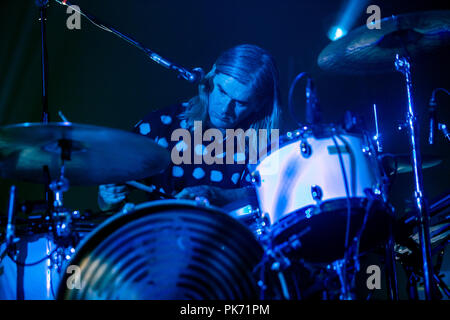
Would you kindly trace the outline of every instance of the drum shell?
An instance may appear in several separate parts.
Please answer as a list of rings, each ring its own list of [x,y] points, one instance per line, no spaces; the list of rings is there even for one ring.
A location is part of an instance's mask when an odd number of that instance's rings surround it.
[[[335,139],[339,147],[339,151],[331,137],[315,138],[311,135],[306,135],[281,147],[264,158],[256,167],[253,176],[257,176],[255,185],[261,211],[269,215],[272,224],[293,212],[306,207],[319,204],[327,201],[347,198],[345,182],[339,154],[340,153],[345,170],[350,198],[366,198],[365,189],[380,190],[381,172],[375,160],[362,136],[354,134],[338,134]],[[302,153],[302,146],[305,142],[309,149],[310,155]],[[318,189],[321,193],[320,199],[314,198],[314,191]]]

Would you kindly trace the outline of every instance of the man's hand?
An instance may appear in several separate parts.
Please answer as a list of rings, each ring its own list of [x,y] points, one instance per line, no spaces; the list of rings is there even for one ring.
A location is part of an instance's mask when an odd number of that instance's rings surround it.
[[[245,188],[237,189],[225,189],[217,187],[205,185],[199,185],[185,188],[174,197],[177,199],[183,199],[194,200],[198,197],[202,197],[207,199],[211,205],[217,206],[221,207],[239,199],[244,198],[248,196],[247,192]]]
[[[98,204],[101,210],[104,211],[117,209],[125,200],[129,192],[128,186],[124,185],[107,184],[99,186],[98,200]]]

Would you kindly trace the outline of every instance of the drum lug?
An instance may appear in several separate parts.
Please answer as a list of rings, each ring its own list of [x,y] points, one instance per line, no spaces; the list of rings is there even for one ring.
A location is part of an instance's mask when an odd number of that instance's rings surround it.
[[[304,141],[300,141],[300,151],[303,157],[305,158],[309,158],[312,154],[312,148],[310,144],[308,144],[306,140]]]
[[[270,215],[266,212],[261,215],[261,221],[262,221],[264,226],[269,227],[271,224]],[[259,209],[258,210],[259,212]]]
[[[322,200],[323,196],[323,192],[321,187],[317,185],[312,185],[311,188],[311,192],[312,198],[318,203],[316,204],[320,204]]]
[[[261,214],[259,209],[255,209],[252,213],[252,217],[253,219],[256,223],[256,234],[257,238],[264,242],[263,238],[264,239],[269,235],[270,219],[269,215],[267,213]]]
[[[260,187],[261,185],[261,177],[259,171],[255,170],[257,171],[252,172],[251,174],[252,178],[252,182],[256,187]]]

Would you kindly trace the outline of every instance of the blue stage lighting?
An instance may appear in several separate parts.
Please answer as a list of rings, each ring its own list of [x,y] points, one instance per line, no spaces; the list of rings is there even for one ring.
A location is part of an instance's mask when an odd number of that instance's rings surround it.
[[[329,31],[328,36],[330,40],[334,41],[346,35],[347,33],[348,32],[344,29],[340,27],[336,26],[333,26]]]

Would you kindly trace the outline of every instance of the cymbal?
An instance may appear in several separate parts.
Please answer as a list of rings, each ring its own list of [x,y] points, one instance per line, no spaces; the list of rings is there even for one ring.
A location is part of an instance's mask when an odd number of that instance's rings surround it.
[[[399,174],[404,173],[408,173],[413,171],[412,166],[410,162],[411,158],[409,154],[385,154],[381,156],[382,165],[388,173],[393,174],[395,173],[395,171]],[[425,169],[437,166],[443,161],[441,157],[430,155],[423,155],[422,158],[422,168]]]
[[[65,122],[61,123],[25,123],[0,127],[0,177],[8,178],[37,183],[46,183],[43,166],[48,166],[51,179],[59,178],[61,165],[61,142],[70,147],[70,160],[65,161],[65,176],[71,185],[95,185],[109,183],[123,183],[130,180],[141,179],[148,177],[163,171],[168,166],[170,158],[168,151],[149,138],[131,132],[96,126]]]
[[[395,71],[394,61],[397,54],[413,58],[433,51],[438,48],[450,46],[450,11],[432,11],[404,14],[393,17],[385,18],[380,21],[381,29],[369,29],[366,25],[356,28],[345,36],[331,43],[323,49],[318,58],[318,64],[323,70],[347,74],[374,74]]]

